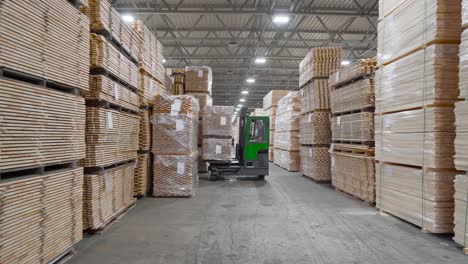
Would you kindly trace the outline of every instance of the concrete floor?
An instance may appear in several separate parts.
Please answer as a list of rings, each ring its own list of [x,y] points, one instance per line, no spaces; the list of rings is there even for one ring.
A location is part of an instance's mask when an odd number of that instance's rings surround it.
[[[450,236],[438,236],[422,233],[417,227],[390,216],[380,216],[376,210],[344,194],[336,192],[326,185],[320,185],[300,175],[289,173],[273,165],[267,181],[232,181],[210,182],[202,180],[196,196],[189,199],[165,199],[147,198],[139,201],[136,208],[102,234],[92,236],[79,243],[77,254],[68,263],[75,264],[113,263],[138,264],[247,264],[321,263],[325,264],[338,263],[401,264],[412,263],[417,264],[468,263],[468,259],[452,241]]]

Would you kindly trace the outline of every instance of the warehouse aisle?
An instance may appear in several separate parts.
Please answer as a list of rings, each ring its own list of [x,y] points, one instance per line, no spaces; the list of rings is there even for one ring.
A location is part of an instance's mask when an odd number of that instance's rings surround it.
[[[297,174],[288,173],[272,164],[270,177],[265,181],[234,181],[214,182],[202,181],[196,197],[191,199],[158,199],[148,198],[139,202],[135,209],[103,234],[93,236],[81,242],[77,253],[69,263],[77,264],[86,263],[179,264],[215,264],[234,263],[238,264],[329,263],[392,263],[438,263],[468,263],[468,257],[463,256],[460,249],[455,247],[449,236],[440,237],[421,233],[418,228],[389,216],[379,216],[377,211],[326,186],[317,184]]]

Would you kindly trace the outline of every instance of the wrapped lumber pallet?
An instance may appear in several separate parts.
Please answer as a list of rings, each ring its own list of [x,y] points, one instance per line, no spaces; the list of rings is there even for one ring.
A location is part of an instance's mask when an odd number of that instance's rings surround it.
[[[212,91],[212,71],[210,67],[204,66],[188,66],[185,70],[185,92],[189,93],[194,92],[200,92],[207,93],[211,95]]]
[[[441,105],[452,104],[458,99],[459,93],[457,88],[458,84],[458,45],[446,44],[437,44],[418,51],[412,54],[379,69],[376,73],[375,91],[376,101],[376,112],[381,113],[391,112],[429,105]]]
[[[454,168],[454,164],[453,160],[454,150],[453,142],[455,138],[453,107],[438,107],[407,111],[384,115],[377,115],[375,120],[376,128],[375,140],[376,148],[376,160],[416,166],[422,166],[428,168]]]
[[[84,191],[83,195],[84,199],[83,215],[84,229],[98,230],[103,228],[129,207],[134,204],[135,200],[133,197],[134,175],[135,162],[132,162],[98,172],[84,174]]]
[[[363,155],[339,152],[333,152],[331,158],[331,171],[332,185],[336,188],[342,191],[350,194],[357,198],[369,203],[375,203],[375,163],[374,158]]]
[[[133,194],[135,196],[139,196],[146,195],[149,183],[150,178],[149,171],[150,154],[148,153],[139,153],[135,169],[134,170],[134,187]]]
[[[137,154],[139,142],[138,138],[140,118],[136,115],[111,109],[107,109],[96,107],[87,107],[86,112],[86,158],[84,161],[84,167],[91,167],[106,166],[125,161],[137,158]]]
[[[299,87],[301,87],[307,83],[314,78],[327,78],[341,68],[341,57],[342,49],[339,47],[322,47],[320,48],[313,48],[306,56],[301,62],[299,66]]]
[[[275,148],[274,150],[274,154],[273,154],[275,164],[282,168],[283,168],[291,172],[298,172],[300,169],[301,163],[301,159],[299,151],[288,151]]]
[[[181,95],[175,96],[165,95],[161,94],[156,96],[155,99],[153,113],[167,113],[171,114],[172,113],[175,117],[179,114],[197,115],[197,118],[200,110],[198,101],[194,97],[185,95]]]
[[[384,211],[389,213],[421,227],[425,230],[432,233],[451,233],[453,229],[454,201],[453,202],[454,190],[453,182],[456,171],[447,170],[427,169],[382,163],[376,163],[376,197],[377,207]]]
[[[265,111],[271,108],[276,107],[277,107],[280,100],[290,92],[289,90],[271,90],[263,99],[263,110]],[[276,114],[276,112],[272,113],[270,114]]]
[[[230,106],[213,106],[206,106],[203,110],[203,137],[224,137],[231,138],[233,130],[232,127],[232,119],[234,111],[234,107]]]
[[[301,146],[300,151],[300,155],[301,171],[303,175],[308,177],[318,182],[328,182],[331,180],[330,159],[329,146]]]
[[[390,13],[395,10],[398,6],[402,4],[405,0],[379,0],[379,19],[383,19],[385,17]]]
[[[460,47],[459,50],[459,60],[460,58],[459,65],[459,81],[460,97],[466,100],[468,100],[468,30],[464,30],[462,34]],[[467,7],[468,9],[468,4]]]
[[[374,140],[374,112],[361,112],[359,113],[351,114],[340,116],[336,116],[331,119],[332,141],[347,141],[361,143],[372,143]]]
[[[300,143],[303,145],[331,144],[331,140],[330,117],[330,112],[326,111],[318,111],[307,114],[300,116]]]
[[[415,0],[409,0],[402,3],[378,24],[378,65],[385,65],[399,58],[422,48],[429,44],[438,43],[451,43],[458,44],[460,40],[461,28],[461,0],[448,1],[442,0],[429,0],[425,1]]]
[[[84,93],[85,99],[90,100],[103,100],[111,103],[131,110],[137,112],[139,109],[139,98],[137,93],[130,89],[116,82],[110,78],[103,75],[90,75],[90,82],[89,91]]]
[[[145,73],[140,73],[140,87],[139,91],[140,101],[140,105],[145,106],[152,106],[154,101],[155,96],[159,94],[166,94],[167,92],[166,88],[161,84],[157,82],[149,75]]]
[[[185,94],[190,95],[196,98],[199,102],[200,109],[204,109],[206,105],[207,106],[212,106],[213,104],[213,100],[210,94],[193,92],[190,92]]]
[[[2,2],[0,10],[0,23],[2,27],[2,38],[0,38],[0,47],[2,47],[2,55],[0,59],[0,67],[41,78],[53,83],[78,88],[84,91],[88,90],[89,62],[89,19],[67,0],[34,1],[18,1],[8,0]]]
[[[354,111],[361,109],[369,109],[375,106],[375,83],[373,78],[368,78],[359,80],[348,85],[331,91],[331,111],[335,114],[340,113],[344,113]]]
[[[280,149],[290,151],[298,151],[300,147],[300,135],[298,131],[286,131],[288,132],[276,133],[276,136],[274,136],[274,147]]]
[[[329,79],[329,85],[336,88],[337,87],[348,84],[351,81],[357,78],[372,74],[376,71],[377,67],[377,63],[376,59],[360,59],[355,62],[331,75]]]
[[[27,177],[0,181],[1,218],[0,227],[2,234],[0,238],[0,263],[16,263],[20,264],[41,263],[48,263],[57,257],[66,252],[82,239],[83,177],[83,168],[70,168],[47,172],[41,175],[31,175]]]
[[[90,67],[92,70],[97,69],[102,69],[117,77],[120,80],[137,89],[139,88],[139,70],[137,65],[119,51],[120,50],[116,47],[103,36],[95,34],[91,34],[90,54]]]
[[[232,143],[230,137],[229,139],[223,138],[203,138],[202,151],[203,152],[202,156],[203,160],[229,160],[231,159]]]
[[[155,113],[152,118],[153,122],[153,153],[159,155],[189,155],[193,152],[197,152],[198,140],[198,120],[190,115],[184,114],[180,114],[177,116],[165,113]]]
[[[153,195],[157,197],[189,197],[195,195],[195,191],[198,184],[197,151],[190,155],[155,155],[154,166],[154,177],[153,188],[154,190]]]
[[[317,79],[308,83],[302,87],[301,92],[301,114],[304,114],[312,112],[316,110],[328,110],[331,108],[330,101],[330,87],[327,79]]]
[[[67,162],[81,159],[85,157],[85,100],[79,96],[27,83],[5,78],[0,78],[0,125],[1,129],[0,138],[0,171],[9,170],[18,168],[43,166]]]
[[[455,242],[464,247],[464,253],[468,255],[468,192],[468,174],[462,175],[457,175],[455,181],[455,196],[454,194],[455,202],[454,225],[455,225],[454,230],[455,236],[452,238]]]

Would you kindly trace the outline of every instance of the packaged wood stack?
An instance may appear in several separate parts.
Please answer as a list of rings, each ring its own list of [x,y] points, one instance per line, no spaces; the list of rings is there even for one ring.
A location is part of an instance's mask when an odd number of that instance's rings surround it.
[[[183,68],[166,68],[166,73],[171,77],[172,81],[172,86],[171,88],[172,94],[177,95],[183,95],[185,92],[185,69]]]
[[[193,196],[198,183],[198,163],[197,159],[198,153],[198,125],[199,107],[198,102],[194,97],[186,95],[169,96],[167,95],[157,95],[155,100],[152,119],[153,129],[153,138],[158,140],[153,140],[152,151],[154,155],[154,164],[153,195],[159,197],[188,196]]]
[[[202,129],[203,137],[203,145],[202,149],[203,153],[202,156],[205,161],[216,160],[227,160],[231,159],[232,145],[232,119],[234,111],[234,107],[230,106],[206,106],[203,110],[203,131]]]
[[[268,116],[268,114],[262,109],[264,108],[256,108],[251,114],[251,116]]]
[[[300,163],[301,163],[299,154],[300,148],[299,135],[300,103],[301,105],[300,93],[296,91],[290,91],[288,94],[279,100],[275,123],[277,124],[274,133],[274,163],[279,166],[289,171],[300,171]]]
[[[330,116],[331,118],[330,105],[330,87],[328,83],[329,76],[338,70],[341,64],[341,49],[332,47],[330,48],[313,48],[300,64],[301,111],[300,122],[301,165],[301,171],[303,175],[319,182],[327,182],[331,180],[330,163],[330,156],[327,150],[330,148],[331,139]]]
[[[265,115],[269,117],[270,121],[270,139],[269,156],[269,160],[272,161],[274,160],[274,136],[276,125],[276,116],[278,105],[279,100],[285,96],[291,91],[285,90],[271,90],[263,99],[263,111]],[[234,135],[238,136],[238,133]],[[237,140],[236,142],[238,142],[238,138]]]
[[[78,161],[85,157],[85,99],[79,95],[89,89],[89,19],[80,10],[78,5],[74,5],[65,0],[37,1],[15,1],[7,0],[0,3],[0,23],[2,27],[0,41],[2,52],[0,60],[1,75],[0,82],[0,202],[0,263],[48,263],[54,261],[71,252],[75,244],[82,240],[82,208],[83,168],[78,166]]]
[[[331,121],[332,135],[331,161],[332,183],[335,188],[349,194],[370,204],[375,203],[375,177],[374,144],[374,120],[375,98],[374,74],[376,69],[376,59],[362,59],[353,63],[337,72],[330,77],[329,82],[331,89],[331,101],[332,117]]]
[[[459,98],[458,75],[459,58],[458,54],[461,29],[461,1],[444,1],[438,0],[424,1],[408,0],[395,7],[379,24],[378,69],[375,84],[376,92],[375,144],[376,158],[379,162],[376,166],[376,200],[378,208],[421,227],[425,231],[435,233],[453,233],[454,211],[454,186],[453,182],[456,172],[453,158],[454,152],[455,127],[454,104]]]

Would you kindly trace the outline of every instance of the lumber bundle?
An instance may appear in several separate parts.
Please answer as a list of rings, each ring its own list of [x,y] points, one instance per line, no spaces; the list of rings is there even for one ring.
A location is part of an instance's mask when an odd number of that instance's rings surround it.
[[[195,114],[198,116],[200,110],[198,102],[194,97],[185,95],[179,95],[175,96],[165,95],[161,94],[156,96],[155,99],[153,113],[172,113],[173,115],[180,114]]]
[[[230,106],[218,106],[207,106],[204,108],[202,113],[203,117],[203,137],[223,137],[232,138],[232,119],[234,111],[234,107]]]
[[[140,154],[140,152],[138,155],[137,162],[136,166],[134,170],[134,180],[133,195],[135,196],[146,195],[150,179],[149,164],[150,160],[149,153],[144,153]]]
[[[1,129],[0,138],[0,171],[18,168],[43,166],[47,165],[67,162],[82,159],[85,155],[85,146],[84,142],[85,134],[85,103],[83,98],[75,95],[27,83],[4,78],[0,78],[0,125]]]
[[[331,158],[331,173],[332,185],[336,188],[342,191],[350,194],[357,198],[369,203],[375,203],[375,165],[374,158],[358,154],[337,152],[333,152]]]
[[[456,123],[456,127],[455,150],[455,165],[458,170],[464,171],[468,171],[468,118],[467,120],[468,112],[468,101],[457,102],[455,107]]]
[[[301,87],[307,83],[311,80],[315,78],[327,78],[341,68],[341,57],[342,49],[339,47],[323,47],[321,48],[313,48],[306,56],[301,62],[299,66],[299,87]]]
[[[102,229],[130,206],[134,204],[135,200],[133,197],[134,175],[134,169],[135,163],[132,162],[98,172],[85,174],[84,179],[83,224],[84,230],[90,229],[95,230]]]
[[[332,141],[342,141],[361,142],[361,143],[374,141],[374,112],[361,112],[359,113],[351,114],[340,116],[336,116],[331,119]]]
[[[396,111],[429,105],[453,104],[458,98],[459,93],[458,88],[458,45],[448,44],[436,44],[421,50],[379,69],[376,74],[375,90],[376,98],[376,112],[383,113]]]
[[[135,61],[138,60],[143,39],[141,37],[129,24],[125,23],[120,14],[113,8],[108,0],[89,0],[90,18],[92,32],[100,34],[110,34],[112,37]]]
[[[330,87],[327,79],[316,79],[304,85],[301,90],[301,114],[306,114],[318,110],[328,110],[331,108],[330,101]]]
[[[198,100],[200,109],[202,110],[203,109],[207,106],[213,106],[213,100],[210,94],[204,93],[191,92],[185,94],[190,95],[194,97],[194,98]]]
[[[64,0],[36,1],[18,1],[8,0],[2,2],[0,10],[0,23],[2,27],[2,38],[0,38],[0,47],[2,47],[2,55],[0,59],[0,66],[35,76],[49,81],[83,90],[88,90],[89,40],[89,19],[68,1]]]
[[[318,182],[329,182],[331,179],[331,169],[329,147],[315,146],[301,146],[300,151],[300,155],[301,171],[303,175],[308,177]]]
[[[23,178],[6,180],[0,182],[1,217],[0,228],[2,232],[0,239],[0,263],[16,263],[20,264],[41,263],[48,263],[68,250],[82,239],[82,214],[83,168],[74,168],[53,171],[42,175],[33,175]]]
[[[375,83],[374,78],[365,78],[357,81],[345,86],[338,89],[333,89],[331,92],[331,110],[334,114],[354,111],[362,109],[369,109],[375,106]],[[381,101],[380,104],[384,104]]]
[[[275,148],[273,153],[274,163],[284,169],[291,172],[296,172],[300,171],[301,165],[301,159],[299,151],[289,151],[276,148]]]
[[[278,107],[278,104],[280,100],[290,92],[291,91],[285,90],[271,90],[263,99],[263,110],[265,111],[269,109],[274,107]]]
[[[300,146],[300,139],[302,140],[302,138],[300,138],[300,134],[298,131],[286,131],[288,132],[276,133],[275,132],[276,136],[274,136],[274,144],[275,148],[276,148],[289,151],[295,151],[299,150]]]
[[[462,34],[460,47],[459,52],[459,57],[460,61],[458,67],[459,65],[459,81],[460,97],[466,100],[468,100],[468,30],[464,30]]]
[[[100,101],[102,100],[128,109],[137,112],[139,109],[139,99],[138,94],[119,83],[106,76],[102,75],[90,75],[90,84],[89,91],[84,93],[84,97],[88,100],[96,100]]]
[[[153,188],[154,190],[153,195],[157,197],[189,197],[194,195],[198,182],[197,153],[195,152],[190,155],[155,155],[154,166],[154,177]]]
[[[454,225],[454,231],[455,235],[452,239],[457,243],[465,248],[465,252],[468,247],[468,184],[468,175],[464,174],[465,175],[457,175],[455,179],[455,196],[454,194],[455,202]]]
[[[332,135],[330,127],[330,114],[331,113],[327,112],[318,111],[307,114],[300,116],[300,143],[303,145],[311,145],[330,144]]]
[[[103,36],[95,34],[91,34],[90,55],[91,53],[90,64],[91,69],[103,69],[134,88],[139,89],[139,70],[137,65],[128,58],[116,47]]]
[[[158,71],[162,70],[163,59],[162,61],[163,51],[162,47],[156,37],[153,33],[142,21],[138,20],[133,25],[134,28],[143,40],[142,46],[139,59],[140,68],[146,73],[156,79],[161,83],[163,82],[162,73]]]
[[[376,163],[376,195],[377,207],[384,211],[392,214],[421,227],[426,230],[433,233],[451,233],[453,229],[454,200],[453,202],[454,190],[453,182],[456,171],[444,170],[424,169],[392,164]]]
[[[152,77],[145,73],[141,73],[140,76],[140,90],[139,88],[140,104],[142,106],[152,106],[154,101],[155,96],[159,94],[167,94],[167,91],[165,87],[161,84],[155,81]]]
[[[210,67],[204,66],[188,66],[185,70],[185,92],[189,93],[194,92],[200,92],[205,93],[212,94],[212,71]]]
[[[163,113],[155,113],[153,116],[153,153],[160,155],[189,155],[193,152],[197,151],[198,142],[197,138],[198,130],[198,120],[191,115],[183,114],[176,116],[172,116],[171,114]]]
[[[89,167],[106,166],[125,161],[137,158],[139,126],[139,116],[111,109],[107,109],[96,107],[86,107],[86,158],[84,161],[84,166]]]
[[[385,17],[390,13],[396,8],[404,2],[406,0],[379,0],[379,19],[383,19]]]
[[[229,160],[231,159],[232,149],[232,141],[229,137],[229,139],[225,138],[213,138],[207,137],[209,138],[203,138],[202,150],[203,152],[202,156],[203,160]]]
[[[150,123],[151,114],[149,110],[145,109],[140,109],[140,114],[139,135],[139,150],[147,151],[150,150],[151,146],[151,121]]]
[[[377,63],[376,59],[370,58],[372,59],[361,59],[338,71],[330,76],[329,81],[329,85],[336,88],[342,85],[346,85],[349,82],[361,77],[368,75],[372,75],[377,69]]]
[[[451,43],[458,44],[460,40],[461,28],[461,0],[448,1],[442,0],[429,0],[425,1],[409,0],[404,2],[378,24],[378,65],[384,65],[396,60],[428,45],[436,43]]]

